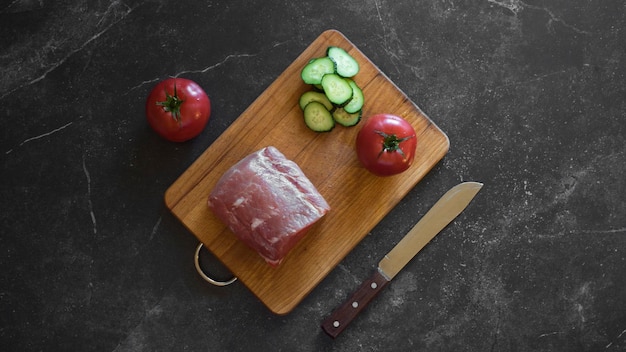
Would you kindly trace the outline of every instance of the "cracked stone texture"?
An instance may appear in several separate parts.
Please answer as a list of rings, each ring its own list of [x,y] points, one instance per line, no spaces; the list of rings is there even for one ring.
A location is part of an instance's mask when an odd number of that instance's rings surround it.
[[[2,168],[0,194],[0,349],[7,351],[416,351],[626,351],[626,156],[626,4],[617,0],[584,0],[308,1],[201,1],[183,4],[169,0],[141,1],[12,0],[0,4],[0,155]],[[332,27],[343,32],[449,135],[451,151],[289,316],[273,316],[242,284],[216,288],[200,280],[191,261],[197,241],[167,212],[162,199],[165,190],[321,32]],[[330,340],[319,328],[320,321],[368,276],[383,256],[448,188],[465,179],[486,184],[469,208],[426,247],[337,340]],[[148,128],[143,113],[145,98],[155,82],[170,76],[187,77],[200,83],[212,98],[213,112],[207,131],[191,142],[180,144],[165,143]],[[229,275],[208,253],[202,263],[221,276]]]

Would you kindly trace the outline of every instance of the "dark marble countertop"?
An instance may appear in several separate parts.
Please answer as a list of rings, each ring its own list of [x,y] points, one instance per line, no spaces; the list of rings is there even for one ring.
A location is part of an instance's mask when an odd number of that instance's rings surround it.
[[[0,255],[0,350],[10,351],[626,351],[626,6],[621,0],[345,1],[268,2],[264,1],[145,1],[7,0],[0,5],[0,158],[1,162]],[[405,92],[450,138],[450,152],[289,315],[275,316],[240,283],[221,288],[205,283],[195,271],[192,256],[198,242],[164,206],[164,191],[319,34],[330,28],[341,31]],[[378,261],[447,189],[462,181],[480,181],[485,185],[473,203],[414,259],[338,339],[329,339],[319,324],[375,267]],[[148,93],[157,82],[172,75],[196,80],[208,93],[214,106],[208,127],[200,136],[186,143],[168,143],[156,135],[145,122],[144,105]],[[228,274],[209,253],[201,259],[219,275]]]

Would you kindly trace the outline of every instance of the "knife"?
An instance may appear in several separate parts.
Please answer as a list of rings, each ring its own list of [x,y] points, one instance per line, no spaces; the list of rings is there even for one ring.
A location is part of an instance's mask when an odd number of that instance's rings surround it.
[[[334,338],[338,336],[367,304],[375,297],[422,248],[464,210],[484,184],[476,182],[464,182],[455,186],[445,193],[423,217],[404,237],[379,263],[377,269],[371,277],[363,282],[347,300],[333,311],[321,324],[322,329],[329,335]]]

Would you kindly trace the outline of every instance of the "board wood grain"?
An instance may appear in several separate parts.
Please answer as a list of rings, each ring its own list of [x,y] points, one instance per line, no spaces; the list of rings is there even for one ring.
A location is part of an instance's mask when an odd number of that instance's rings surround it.
[[[287,314],[300,302],[445,155],[450,147],[448,138],[405,94],[341,33],[335,30],[329,30],[324,32],[303,51],[297,58],[165,192],[165,205],[217,258],[275,314]],[[212,214],[207,205],[207,197],[217,181],[226,170],[250,153],[269,145],[275,146],[288,158],[296,162],[333,208],[323,219],[313,226],[309,232],[288,255],[278,268],[269,267],[257,254],[237,240],[233,234]],[[327,46],[343,47],[359,62],[361,70],[354,78],[365,94],[364,119],[376,113],[391,113],[403,117],[415,128],[418,139],[415,162],[406,172],[390,177],[378,177],[371,174],[360,165],[354,151],[356,134],[363,123],[351,128],[337,127],[329,133],[315,133],[305,126],[298,100],[301,94],[312,88],[301,81],[300,71],[311,58],[325,56]]]

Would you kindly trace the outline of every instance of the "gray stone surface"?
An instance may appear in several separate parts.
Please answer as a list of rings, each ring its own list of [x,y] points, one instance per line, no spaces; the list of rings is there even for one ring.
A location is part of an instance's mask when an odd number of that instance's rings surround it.
[[[0,3],[0,200],[0,350],[9,351],[626,351],[626,173],[626,5],[620,0],[344,1],[195,1],[12,1]],[[451,151],[291,314],[275,317],[240,283],[222,289],[205,284],[196,273],[191,260],[197,241],[164,207],[163,192],[322,31],[332,28],[340,30],[395,82],[450,137]],[[447,189],[465,179],[486,184],[469,208],[426,247],[337,340],[328,339],[318,325],[373,269],[378,261]],[[144,122],[144,101],[154,83],[169,76],[189,77],[202,85],[212,99],[213,113],[206,132],[189,143],[171,144],[157,137]],[[208,254],[202,263],[218,265]]]

